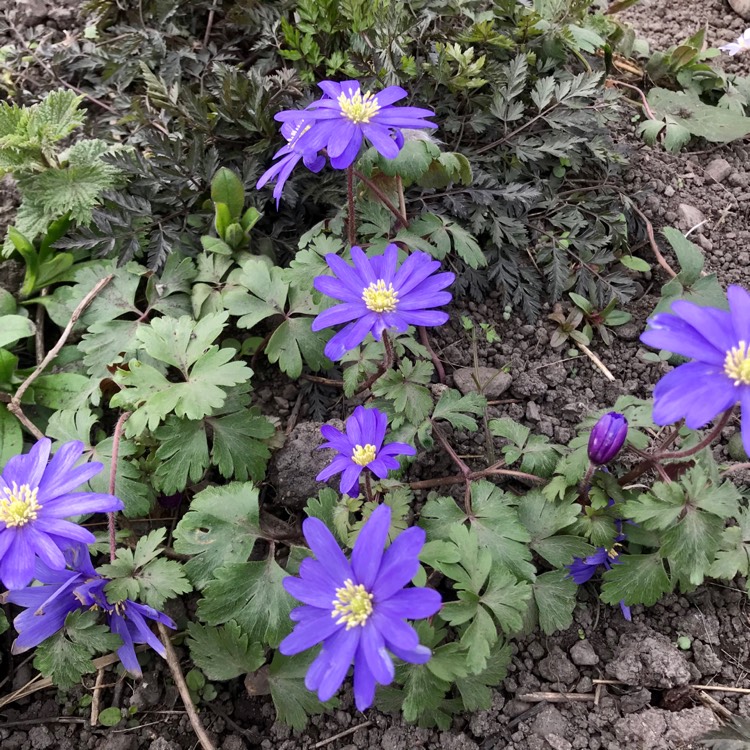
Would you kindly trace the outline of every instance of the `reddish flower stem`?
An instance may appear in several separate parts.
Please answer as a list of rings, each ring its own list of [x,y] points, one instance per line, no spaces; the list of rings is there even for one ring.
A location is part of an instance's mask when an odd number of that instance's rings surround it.
[[[109,494],[114,495],[116,482],[119,448],[121,437],[125,422],[131,416],[131,412],[124,412],[119,418],[116,424],[113,436],[112,453],[109,482]],[[110,558],[112,562],[116,559],[116,512],[108,512],[108,524],[109,536]]]
[[[354,191],[354,169],[351,165],[346,169],[347,179],[348,211],[347,231],[348,233],[348,241],[350,246],[354,246],[356,239],[355,210]]]

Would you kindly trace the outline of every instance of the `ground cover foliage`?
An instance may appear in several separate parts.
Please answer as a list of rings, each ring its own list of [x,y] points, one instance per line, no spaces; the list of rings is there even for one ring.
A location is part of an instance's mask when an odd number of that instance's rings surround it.
[[[323,352],[333,332],[311,329],[312,321],[333,304],[311,281],[328,273],[327,253],[352,261],[352,237],[374,258],[395,242],[401,257],[420,250],[457,275],[451,291],[456,301],[481,300],[493,288],[528,319],[565,295],[575,306],[561,317],[555,346],[589,343],[628,319],[616,307],[637,293],[637,273],[651,267],[630,252],[631,207],[615,179],[623,160],[608,136],[608,123],[623,116],[615,94],[605,85],[607,57],[629,37],[610,17],[591,12],[589,2],[541,2],[377,3],[353,1],[224,6],[217,14],[202,3],[93,3],[98,20],[87,37],[27,55],[21,40],[4,51],[14,75],[2,84],[17,103],[0,110],[0,167],[15,178],[24,201],[4,252],[26,264],[23,290],[1,296],[0,455],[3,465],[39,432],[59,443],[80,440],[88,458],[114,467],[125,519],[114,559],[98,568],[111,602],[136,601],[157,609],[173,597],[192,593],[198,606],[186,629],[195,699],[209,699],[205,684],[248,674],[271,695],[280,719],[302,729],[309,715],[330,708],[304,686],[315,652],[286,657],[277,648],[291,631],[294,601],[281,584],[311,556],[295,519],[276,506],[266,478],[268,461],[284,439],[280,427],[254,404],[253,381],[317,375],[333,382],[351,408],[361,396],[386,415],[391,437],[424,452],[445,451],[455,462],[457,476],[412,488],[402,472],[371,481],[357,498],[326,488],[306,503],[305,516],[321,520],[342,547],[350,550],[379,504],[390,507],[390,539],[415,524],[427,535],[414,584],[438,589],[445,603],[439,613],[414,625],[433,657],[425,664],[398,663],[392,683],[378,691],[375,705],[423,725],[447,727],[454,713],[486,708],[510,658],[509,639],[537,627],[547,634],[571,625],[577,587],[568,567],[605,549],[612,563],[602,575],[601,599],[611,605],[653,604],[667,591],[692,589],[705,579],[749,574],[748,498],[722,472],[699,434],[683,426],[664,432],[654,422],[651,403],[625,396],[611,407],[628,419],[627,452],[606,471],[593,469],[587,444],[599,414],[588,415],[570,445],[558,445],[508,418],[488,419],[484,394],[429,388],[442,376],[424,335],[413,327],[380,341],[369,338],[333,363]],[[302,109],[316,97],[312,84],[322,78],[367,80],[373,90],[402,84],[411,104],[435,110],[436,138],[409,137],[394,160],[363,149],[349,191],[343,171],[297,169],[285,185],[278,213],[269,192],[252,190],[282,142],[273,114],[282,109]],[[35,667],[64,687],[95,670],[92,658],[115,647],[111,634],[89,613],[73,612],[61,631],[36,648]],[[716,277],[704,274],[700,250],[675,231],[667,235],[681,266],[678,275],[663,288],[663,310],[678,298],[726,308]],[[465,465],[446,434],[482,430],[497,442],[478,469]],[[22,71],[40,61],[106,107],[67,90],[25,91]],[[136,534],[157,501],[177,495],[181,510],[170,548],[162,528]],[[76,326],[49,363],[35,333],[54,343],[71,320]],[[321,422],[329,418],[324,386],[308,380]],[[106,476],[89,479],[91,492],[106,492]],[[732,360],[742,384],[745,349]],[[94,551],[109,549],[102,533]],[[681,362],[665,350],[652,356]]]

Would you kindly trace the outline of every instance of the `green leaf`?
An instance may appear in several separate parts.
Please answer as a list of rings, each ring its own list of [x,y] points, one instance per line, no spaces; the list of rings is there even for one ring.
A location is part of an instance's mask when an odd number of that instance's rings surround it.
[[[709,575],[713,578],[721,578],[731,580],[738,573],[744,576],[750,575],[750,511],[742,508],[737,517],[738,525],[724,529],[720,543],[720,548],[709,570]]]
[[[410,360],[403,360],[400,364],[398,370],[392,369],[383,374],[372,386],[373,395],[386,399],[393,404],[396,413],[404,416],[409,423],[416,426],[423,422],[429,415],[433,407],[432,395],[425,385],[430,382],[434,369],[432,363],[420,360],[413,364]],[[392,426],[400,426],[403,420],[394,423],[391,419]]]
[[[35,650],[34,665],[45,677],[50,677],[58,687],[65,690],[80,682],[82,675],[92,673],[96,669],[91,658],[95,653],[110,652],[122,645],[120,637],[110,632],[106,626],[97,624],[98,612],[78,609],[67,615],[64,627],[54,635],[42,642]]]
[[[85,376],[75,373],[59,373],[39,376],[34,382],[33,387],[34,400],[36,404],[55,410],[75,409],[88,403],[87,395],[90,391],[91,381]]]
[[[212,626],[235,620],[251,639],[266,643],[275,648],[292,627],[288,616],[297,603],[283,588],[282,581],[288,574],[272,559],[263,561],[226,564],[214,571],[214,578],[205,586],[203,599],[199,601],[197,611],[198,617]]]
[[[670,227],[666,227],[662,231],[676,255],[681,269],[677,277],[684,286],[691,286],[699,279],[704,266],[704,255],[698,246],[688,240],[680,231]]]
[[[470,414],[482,415],[486,408],[487,401],[480,393],[470,393],[462,397],[455,389],[448,389],[442,393],[438,402],[435,406],[432,416],[432,420],[447,420],[454,428],[472,431],[477,431],[477,421]]]
[[[321,703],[314,692],[309,691],[304,684],[305,676],[313,660],[317,655],[317,650],[313,649],[293,657],[285,657],[276,651],[268,672],[268,682],[271,694],[277,713],[277,719],[298,731],[302,731],[307,724],[308,716],[323,713],[328,709],[337,705],[339,701],[335,697],[326,703]]]
[[[630,606],[637,604],[651,606],[657,602],[663,594],[670,592],[673,586],[666,572],[660,553],[641,555],[619,555],[619,563],[603,574],[603,581],[601,589],[601,600],[608,604],[617,605],[621,601]]]
[[[257,671],[265,662],[264,648],[259,643],[250,641],[249,637],[236,622],[230,620],[226,625],[215,627],[206,626],[193,622],[188,623],[188,644],[193,662],[206,676],[209,680],[228,680],[246,673]]]
[[[539,624],[545,634],[550,635],[559,630],[566,630],[573,623],[573,613],[576,603],[577,584],[567,575],[567,570],[555,570],[540,574],[532,585],[535,604],[538,612]]]
[[[259,481],[263,479],[270,454],[269,449],[264,441],[270,439],[275,433],[275,426],[263,416],[247,409],[223,416],[206,418],[206,423],[211,427],[212,437],[211,459],[223,477],[244,481],[248,479]]]
[[[157,464],[153,477],[154,488],[163,494],[170,495],[185,489],[189,483],[196,483],[202,478],[209,464],[209,454],[204,422],[176,418],[170,416],[163,425],[155,431],[154,436],[158,442],[156,453]]]
[[[123,717],[121,709],[117,707],[113,706],[100,711],[98,720],[101,725],[108,727],[114,727],[122,721]]]
[[[270,363],[278,363],[280,370],[293,379],[297,379],[302,373],[303,359],[314,371],[318,371],[327,365],[329,361],[322,352],[331,332],[323,331],[314,332],[311,328],[312,317],[289,317],[275,330],[266,347],[266,354]]]
[[[470,519],[452,498],[445,497],[428,500],[423,509],[420,522],[427,532],[429,539],[451,539],[451,529],[468,521],[477,534],[480,546],[489,550],[495,563],[506,568],[520,579],[531,580],[535,577],[535,569],[531,562],[531,553],[528,546],[530,535],[520,521],[517,510],[511,498],[490,482],[483,480],[471,484],[473,514]]]
[[[243,184],[234,172],[228,168],[222,167],[216,173],[211,182],[211,199],[216,203],[226,204],[229,210],[232,219],[237,220],[240,218],[245,200],[245,196]]]
[[[455,678],[456,687],[461,696],[465,710],[471,712],[490,709],[492,701],[492,692],[489,688],[498,686],[505,677],[512,655],[510,646],[498,640],[493,647],[488,657],[485,669],[478,673]]]
[[[118,548],[115,561],[101,566],[98,570],[103,575],[111,579],[104,589],[110,602],[127,599],[138,599],[157,609],[161,609],[166,601],[179,595],[190,592],[192,588],[186,577],[181,564],[175,561],[159,558],[159,546],[163,544],[167,531],[160,527],[139,539],[134,550],[126,548]]]
[[[637,272],[648,273],[651,269],[651,265],[642,259],[632,255],[622,255],[619,259],[622,264],[628,268]]]
[[[667,557],[674,575],[695,585],[702,583],[709,570],[719,546],[724,525],[724,519],[709,513],[702,512],[697,509],[691,509],[673,526],[662,535],[661,555]]]
[[[704,104],[696,93],[670,90],[656,87],[650,90],[647,97],[650,107],[658,118],[665,118],[688,131],[693,135],[702,137],[711,142],[718,143],[726,143],[741,138],[750,133],[750,119],[719,107]]]
[[[258,490],[250,483],[234,482],[223,487],[209,487],[193,497],[189,510],[175,528],[175,551],[195,556],[185,564],[185,570],[195,586],[201,590],[212,579],[216,570],[228,563],[243,562],[249,557],[261,532],[259,519]]]
[[[20,424],[14,415],[8,411],[6,404],[0,402],[0,465],[5,466],[10,458],[20,454],[23,449],[23,436]]]
[[[34,335],[35,331],[35,326],[28,318],[20,315],[3,315],[0,319],[0,347],[6,347],[16,342],[21,339]]]

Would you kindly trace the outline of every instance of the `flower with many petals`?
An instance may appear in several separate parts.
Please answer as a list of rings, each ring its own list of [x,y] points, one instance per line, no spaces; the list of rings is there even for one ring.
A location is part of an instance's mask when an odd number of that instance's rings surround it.
[[[358,155],[364,139],[368,140],[383,157],[393,160],[398,154],[404,139],[398,137],[402,128],[410,129],[435,128],[435,124],[425,118],[434,116],[434,112],[428,109],[413,107],[393,107],[394,103],[406,97],[408,92],[398,86],[390,86],[375,94],[368,91],[363,92],[359,82],[351,80],[342,82],[324,81],[318,84],[325,96],[309,105],[304,112],[305,119],[311,121],[310,128],[299,137],[298,148],[301,152],[317,154],[320,150],[325,149],[333,167],[337,169],[345,169],[351,165]],[[276,113],[275,120],[285,122],[297,122],[300,116],[299,110],[289,110]]]
[[[750,49],[750,29],[746,29],[738,39],[734,42],[730,42],[719,47],[720,50],[725,52],[731,56],[734,56],[749,49]]]
[[[686,426],[692,429],[701,428],[719,414],[740,402],[742,410],[742,438],[745,450],[750,454],[750,294],[740,286],[730,286],[728,290],[729,311],[711,307],[703,307],[688,301],[677,301],[672,304],[670,313],[659,313],[648,320],[649,327],[640,337],[642,342],[653,347],[670,351],[693,360],[677,367],[660,379],[654,390],[653,420],[660,425],[668,425],[684,417]]]
[[[8,601],[27,608],[16,617],[13,623],[18,635],[13,645],[13,653],[20,653],[36,646],[62,629],[67,615],[78,609],[96,609],[104,612],[111,631],[119,635],[124,643],[116,651],[124,667],[132,674],[140,677],[141,671],[133,644],[146,643],[164,658],[166,653],[163,644],[150,630],[147,620],[157,621],[172,629],[177,628],[171,618],[149,606],[126,600],[110,605],[103,590],[109,580],[98,575],[92,566],[88,551],[82,544],[66,549],[66,558],[72,569],[54,570],[38,559],[36,563],[35,578],[40,584],[12,591],[7,596]]]
[[[390,470],[399,469],[398,455],[416,455],[414,447],[405,443],[396,442],[382,445],[387,428],[387,415],[376,408],[366,408],[359,405],[346,421],[346,434],[329,425],[323,425],[320,430],[327,442],[318,447],[333,449],[339,452],[330,465],[317,475],[316,481],[325,481],[335,474],[341,473],[340,492],[356,498],[359,494],[359,477],[364,469],[368,469],[381,479],[385,478]]]
[[[278,160],[261,176],[256,185],[256,189],[260,189],[270,181],[277,180],[273,193],[278,209],[284,185],[299,161],[303,160],[306,167],[311,171],[315,173],[319,172],[325,164],[325,157],[314,151],[302,151],[299,147],[299,141],[302,135],[308,131],[311,126],[307,119],[299,119],[295,121],[285,122],[281,128],[281,132],[287,141],[287,145],[278,150],[273,158]]]
[[[344,328],[333,336],[325,347],[325,354],[332,360],[341,359],[347,351],[356,348],[370,332],[378,341],[386,329],[393,328],[400,333],[406,331],[409,325],[438,326],[446,322],[449,317],[447,313],[430,309],[450,302],[453,296],[444,289],[454,282],[455,274],[448,272],[434,274],[440,267],[440,263],[424,252],[414,252],[398,267],[398,246],[390,243],[382,254],[368,258],[359,246],[353,246],[351,252],[354,268],[334,254],[326,254],[326,261],[336,277],[319,276],[314,279],[315,288],[328,296],[343,302],[325,310],[316,317],[311,325],[313,331],[344,323]]]
[[[322,648],[307,672],[305,686],[325,702],[335,694],[345,679],[350,666],[354,665],[354,692],[357,709],[364,710],[373,703],[376,684],[389,685],[394,677],[394,665],[389,651],[403,661],[419,664],[427,662],[432,654],[427,647],[420,645],[417,633],[406,621],[433,616],[441,606],[440,596],[435,590],[426,588],[405,588],[419,569],[418,556],[424,544],[425,532],[417,526],[404,530],[384,552],[390,522],[390,508],[382,504],[372,514],[361,530],[349,562],[323,522],[315,518],[307,518],[302,525],[305,537],[317,560],[308,557],[300,564],[300,578],[286,577],[283,582],[285,589],[304,604],[291,611],[291,617],[296,623],[294,631],[281,642],[279,649],[284,655],[295,655],[322,642]]]
[[[89,544],[95,541],[94,535],[85,528],[64,519],[76,515],[122,510],[123,503],[113,495],[72,491],[101,471],[103,464],[92,462],[75,467],[83,452],[83,444],[78,441],[67,442],[61,446],[48,463],[51,445],[50,439],[45,438],[38,441],[27,454],[13,457],[7,462],[0,478],[0,579],[8,589],[18,589],[27,585],[33,577],[36,557],[40,559],[52,570],[63,570],[66,566],[64,552],[71,544],[80,543]]]
[[[577,585],[581,585],[589,581],[596,573],[599,567],[603,566],[606,570],[610,570],[613,564],[620,563],[618,548],[625,537],[622,533],[616,537],[612,548],[608,549],[602,547],[586,558],[576,558],[568,567],[569,575]],[[629,607],[621,600],[620,607],[626,620],[631,621],[631,612]]]

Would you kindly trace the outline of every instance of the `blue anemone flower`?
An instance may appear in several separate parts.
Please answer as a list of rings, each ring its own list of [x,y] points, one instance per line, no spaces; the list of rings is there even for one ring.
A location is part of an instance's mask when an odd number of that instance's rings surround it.
[[[740,286],[729,286],[728,291],[729,311],[711,307],[705,307],[683,300],[672,303],[671,313],[658,313],[648,320],[649,328],[641,336],[641,341],[649,346],[670,351],[693,360],[677,367],[660,379],[654,390],[653,420],[660,425],[671,424],[682,418],[690,429],[700,429],[720,413],[740,402],[742,411],[742,440],[746,452],[750,454],[750,294]]]
[[[16,617],[13,624],[18,636],[11,647],[14,654],[21,653],[38,645],[62,629],[67,615],[76,610],[94,608],[103,612],[111,631],[119,635],[123,642],[116,652],[127,672],[140,677],[141,671],[133,644],[146,643],[164,658],[166,654],[163,644],[151,631],[147,620],[157,621],[172,629],[177,627],[170,617],[148,606],[127,599],[112,605],[107,599],[103,589],[109,581],[94,570],[87,548],[80,544],[66,550],[65,557],[72,569],[54,570],[37,558],[34,576],[40,584],[8,592],[7,600],[26,609]]]
[[[316,481],[325,481],[337,473],[341,473],[340,492],[356,498],[359,494],[359,480],[362,470],[368,469],[381,479],[385,478],[390,470],[399,469],[399,463],[395,456],[416,454],[415,448],[405,443],[396,442],[383,445],[387,426],[387,415],[376,408],[367,408],[358,405],[346,422],[346,434],[329,425],[323,425],[320,430],[327,442],[318,447],[334,449],[339,453],[328,466],[316,476]]]
[[[581,585],[589,581],[596,573],[599,567],[604,567],[606,571],[611,569],[613,564],[617,564],[621,562],[617,548],[626,537],[620,533],[616,538],[612,548],[608,549],[603,547],[598,549],[591,555],[585,558],[575,558],[573,562],[567,566],[569,575],[577,585]],[[620,607],[625,619],[631,621],[630,607],[621,600]]]
[[[359,153],[363,140],[367,139],[382,156],[388,159],[396,158],[404,140],[397,137],[401,129],[435,128],[436,124],[424,118],[434,117],[434,112],[428,109],[413,107],[397,107],[391,106],[408,95],[407,91],[398,86],[390,86],[375,94],[369,91],[363,92],[357,80],[339,82],[325,81],[318,84],[325,96],[309,105],[303,115],[312,122],[311,128],[300,136],[298,147],[300,151],[316,153],[325,148],[334,169],[345,169],[353,163]],[[275,120],[285,122],[295,122],[300,116],[299,110],[289,110],[276,113]]]
[[[281,133],[289,143],[274,154],[274,159],[278,159],[260,178],[256,185],[256,189],[261,189],[268,181],[277,180],[273,192],[273,196],[276,200],[276,206],[278,210],[284,184],[301,159],[310,171],[317,173],[321,171],[325,164],[325,157],[314,151],[302,151],[299,147],[299,141],[301,137],[311,126],[307,119],[300,118],[295,121],[286,122],[281,126]]]
[[[453,283],[455,275],[449,272],[435,274],[441,264],[426,253],[419,251],[413,253],[398,267],[398,246],[390,243],[382,254],[368,258],[359,246],[352,246],[351,251],[354,267],[350,266],[335,254],[326,254],[326,262],[336,276],[319,276],[314,279],[315,288],[328,296],[344,302],[322,311],[312,322],[313,331],[344,323],[345,327],[331,338],[325,348],[325,355],[334,361],[342,358],[347,351],[356,348],[371,333],[378,341],[386,329],[392,328],[399,332],[405,332],[409,325],[436,326],[444,324],[449,318],[448,314],[431,308],[449,303],[453,296],[444,289]]]
[[[441,596],[434,590],[426,588],[405,588],[419,569],[418,556],[425,541],[425,531],[414,526],[401,533],[384,552],[384,548],[390,524],[390,508],[382,504],[372,514],[361,530],[349,562],[326,526],[317,518],[307,518],[303,524],[304,536],[317,559],[307,558],[301,562],[299,578],[287,577],[283,582],[285,589],[304,604],[291,611],[291,618],[297,623],[292,633],[281,642],[279,649],[284,655],[295,655],[322,642],[322,648],[307,672],[305,685],[324,702],[330,699],[342,685],[350,666],[354,665],[354,694],[357,707],[361,712],[373,704],[376,684],[389,685],[394,677],[394,667],[390,652],[403,661],[419,664],[426,663],[432,655],[430,649],[419,644],[418,633],[405,621],[430,617],[441,607]]]
[[[86,529],[65,519],[72,516],[121,510],[124,506],[120,500],[109,494],[72,491],[101,471],[102,463],[92,462],[75,467],[83,452],[84,445],[78,441],[64,443],[47,464],[52,441],[44,437],[36,443],[27,454],[15,456],[7,462],[0,478],[0,580],[9,589],[21,589],[33,579],[36,558],[53,570],[63,570],[66,566],[64,550],[76,543],[90,544],[95,541],[94,535]]]

